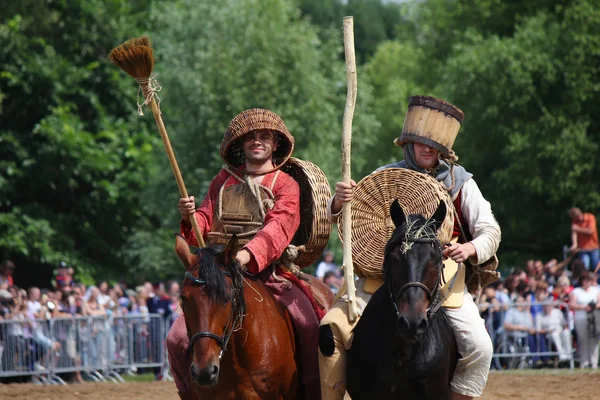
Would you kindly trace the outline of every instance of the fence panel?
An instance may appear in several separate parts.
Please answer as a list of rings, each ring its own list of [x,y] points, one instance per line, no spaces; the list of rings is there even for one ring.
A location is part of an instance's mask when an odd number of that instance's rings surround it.
[[[167,331],[164,318],[159,314],[141,315],[55,318],[34,320],[25,318],[0,321],[0,378],[27,376],[37,377],[44,382],[56,381],[62,382],[56,375],[78,371],[95,380],[121,379],[117,373],[137,368],[158,368],[161,375],[166,365],[165,339]]]

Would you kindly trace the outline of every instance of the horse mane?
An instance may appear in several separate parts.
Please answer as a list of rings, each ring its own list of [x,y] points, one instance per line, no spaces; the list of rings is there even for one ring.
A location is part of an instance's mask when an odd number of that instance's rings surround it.
[[[202,248],[197,253],[199,258],[198,265],[198,278],[204,281],[203,290],[212,302],[219,304],[225,304],[230,301],[234,307],[243,314],[245,313],[245,302],[243,290],[243,271],[239,263],[235,260],[229,263],[225,267],[230,276],[232,283],[231,293],[227,294],[227,287],[224,273],[219,264],[218,259],[223,252],[223,248]]]

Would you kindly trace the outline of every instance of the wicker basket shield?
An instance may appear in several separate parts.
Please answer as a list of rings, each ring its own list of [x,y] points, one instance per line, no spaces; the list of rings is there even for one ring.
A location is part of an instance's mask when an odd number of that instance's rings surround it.
[[[440,201],[445,201],[447,208],[446,218],[438,232],[438,237],[442,243],[448,243],[452,236],[454,220],[452,200],[446,190],[433,177],[404,168],[390,168],[373,173],[360,181],[355,189],[352,203],[352,255],[354,267],[358,275],[381,280],[385,246],[391,237],[395,227],[391,219],[389,209],[393,201],[397,198],[406,214],[420,214],[426,217],[431,217],[437,208]],[[341,241],[343,231],[340,217],[340,226],[338,230]]]
[[[331,224],[327,218],[327,203],[331,195],[330,187],[327,178],[320,168],[313,163],[291,157],[280,169],[294,178],[299,183],[301,195],[300,203],[301,223],[291,243],[296,246],[304,246],[293,262],[301,268],[309,266],[319,259],[328,242],[331,231]]]

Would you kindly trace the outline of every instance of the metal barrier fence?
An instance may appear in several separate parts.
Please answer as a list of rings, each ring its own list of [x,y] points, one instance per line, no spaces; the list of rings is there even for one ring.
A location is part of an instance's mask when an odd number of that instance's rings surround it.
[[[571,332],[573,327],[572,315],[567,302],[545,301],[543,302],[526,302],[514,304],[479,304],[480,311],[492,340],[494,351],[492,362],[492,368],[500,370],[539,367],[550,367],[567,366],[572,369],[575,362],[573,340]]]
[[[168,379],[169,369],[166,353],[165,340],[171,321],[158,314],[142,315],[57,318],[32,320],[26,318],[0,321],[0,379],[27,376],[40,383],[65,384],[59,375],[78,371],[90,380],[121,382],[121,373],[142,368],[157,368],[157,374]],[[488,307],[484,304],[478,305],[494,346],[492,367],[498,370],[535,367],[537,361],[544,361],[547,366],[564,364],[573,369],[575,359],[573,350],[571,332],[573,325],[570,309],[566,302],[548,302],[539,303],[497,304]],[[550,331],[540,331],[551,318],[541,318],[552,313],[563,324]],[[527,330],[514,329],[509,325],[524,325],[528,314],[532,316]]]
[[[81,372],[88,380],[122,382],[121,373],[141,368],[156,368],[161,377],[168,372],[165,340],[170,324],[159,314],[144,315],[56,318],[35,320],[26,318],[0,321],[0,378],[28,376],[42,383],[64,383],[59,375],[72,372]]]

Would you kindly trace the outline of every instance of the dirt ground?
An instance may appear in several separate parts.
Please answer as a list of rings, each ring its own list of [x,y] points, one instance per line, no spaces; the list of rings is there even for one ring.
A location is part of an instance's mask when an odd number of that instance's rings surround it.
[[[562,372],[558,374],[533,375],[535,374],[492,373],[490,377],[482,400],[514,400],[518,399],[529,400],[588,400],[600,398],[600,374],[570,373]],[[178,400],[175,385],[170,382],[147,382],[145,383],[129,383],[119,384],[105,383],[101,384],[91,383],[63,386],[44,386],[29,384],[18,384],[0,385],[0,399],[22,400],[27,399],[50,400],[74,400],[79,399],[102,400]]]

